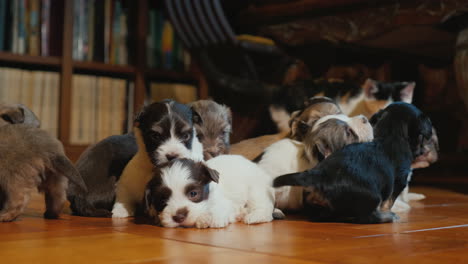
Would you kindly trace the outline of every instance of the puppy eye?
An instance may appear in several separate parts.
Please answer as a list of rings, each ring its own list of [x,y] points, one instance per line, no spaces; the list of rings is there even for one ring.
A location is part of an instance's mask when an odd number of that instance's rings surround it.
[[[160,140],[161,138],[161,134],[157,133],[158,132],[153,132],[151,135],[152,139],[156,140]]]
[[[204,139],[204,135],[202,134],[197,134],[197,138],[201,141]]]
[[[183,141],[187,141],[190,140],[191,136],[191,133],[187,133],[183,135],[182,138]]]
[[[194,197],[198,196],[198,192],[194,190],[189,192],[189,197],[192,198],[196,198]]]

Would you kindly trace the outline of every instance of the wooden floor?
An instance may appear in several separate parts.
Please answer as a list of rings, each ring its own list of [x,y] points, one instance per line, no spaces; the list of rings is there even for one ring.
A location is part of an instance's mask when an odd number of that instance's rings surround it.
[[[65,213],[60,220],[46,220],[42,218],[43,203],[39,194],[35,197],[22,217],[11,223],[0,223],[0,263],[190,263],[239,263],[243,264],[270,263],[390,263],[395,264],[414,263],[418,264],[443,263],[468,263],[468,196],[441,190],[425,188],[414,188],[413,191],[421,192],[429,196],[425,201],[412,203],[413,208],[409,213],[401,214],[401,222],[393,224],[367,225],[313,223],[301,220],[286,220],[251,226],[235,224],[223,229],[198,230],[194,229],[172,229],[134,223],[132,219],[119,220],[76,217]]]

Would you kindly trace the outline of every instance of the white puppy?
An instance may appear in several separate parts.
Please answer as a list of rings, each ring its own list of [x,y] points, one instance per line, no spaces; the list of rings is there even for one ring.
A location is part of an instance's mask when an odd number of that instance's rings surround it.
[[[162,168],[155,171],[152,180],[148,183],[145,193],[144,206],[146,214],[164,227],[173,227],[222,228],[233,222],[242,221],[247,224],[252,224],[272,221],[272,215],[274,208],[274,190],[271,183],[271,177],[254,163],[241,156],[235,155],[222,155],[209,160],[205,163],[186,159],[180,159],[172,161]]]
[[[262,155],[258,164],[262,168],[274,179],[278,176],[285,174],[303,171],[314,167],[320,160],[346,145],[357,142],[365,142],[373,140],[373,131],[371,126],[367,119],[363,116],[349,117],[345,115],[340,114],[336,115],[328,115],[321,118],[311,127],[308,130],[301,142],[287,138],[279,141],[268,147]],[[295,210],[301,209],[303,204],[303,187],[298,187],[284,186],[286,187],[276,188],[276,198],[275,207],[280,209]]]

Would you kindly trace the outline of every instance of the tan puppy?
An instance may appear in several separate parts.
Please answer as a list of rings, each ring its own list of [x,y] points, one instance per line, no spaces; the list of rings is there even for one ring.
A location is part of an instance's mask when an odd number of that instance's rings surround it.
[[[29,200],[31,192],[36,189],[45,192],[46,210],[44,214],[44,218],[58,218],[66,200],[66,191],[69,180],[84,190],[86,190],[85,184],[78,172],[73,166],[69,159],[65,156],[62,144],[56,139],[51,136],[45,131],[25,124],[16,124],[12,125],[5,125],[0,127],[0,221],[12,221],[18,217],[26,206]]]
[[[271,135],[267,135],[244,140],[231,146],[230,154],[242,155],[248,159],[252,160],[258,157],[269,146],[287,137],[296,140],[301,141],[308,129],[314,125],[316,121],[322,117],[327,115],[340,114],[341,111],[337,104],[331,99],[326,97],[313,97],[307,102],[307,107],[303,110],[294,112],[289,122],[291,128],[291,132],[285,132]]]

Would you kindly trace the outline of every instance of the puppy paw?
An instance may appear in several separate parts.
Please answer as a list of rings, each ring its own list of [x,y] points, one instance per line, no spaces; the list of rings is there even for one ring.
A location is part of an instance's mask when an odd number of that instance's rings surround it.
[[[409,204],[404,202],[400,200],[396,200],[394,204],[391,209],[392,212],[405,212],[409,211],[411,207],[410,206]]]
[[[49,219],[58,219],[59,217],[59,213],[51,211],[48,211],[44,212],[44,218]]]
[[[278,220],[286,219],[285,218],[286,216],[285,215],[280,209],[276,208],[275,208],[272,215],[273,219]]]
[[[206,215],[198,218],[195,223],[195,227],[200,229],[209,228],[212,221],[212,218],[210,216]]]
[[[408,193],[407,195],[407,199],[410,201],[414,201],[421,200],[425,199],[427,197],[423,194],[415,193]]]
[[[244,223],[247,224],[254,224],[259,223],[270,222],[273,220],[273,216],[272,213],[264,210],[254,210],[246,215],[243,220]]]
[[[113,208],[112,213],[112,218],[125,218],[131,216],[128,211],[123,205],[122,203],[116,203]]]

